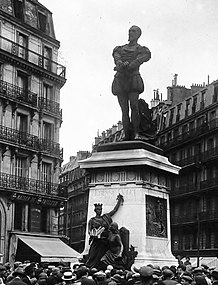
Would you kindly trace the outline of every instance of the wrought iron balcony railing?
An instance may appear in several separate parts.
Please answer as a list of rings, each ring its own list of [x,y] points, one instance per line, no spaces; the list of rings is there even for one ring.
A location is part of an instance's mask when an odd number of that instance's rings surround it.
[[[206,180],[200,182],[200,189],[203,190],[209,188],[214,187],[218,185],[218,177],[213,177],[215,178],[210,178]]]
[[[42,97],[39,97],[37,103],[37,94],[34,93],[30,91],[9,83],[5,81],[0,80],[0,96],[3,96],[9,99],[14,99],[18,100],[35,107],[43,110],[47,110],[49,112],[59,116],[60,117],[62,117],[62,111],[60,108],[60,104],[52,100],[47,99]]]
[[[7,142],[20,145],[33,150],[44,152],[48,153],[57,157],[61,159],[63,158],[63,151],[59,144],[55,142],[48,140],[44,139],[40,139],[36,136],[10,128],[0,125],[0,141],[5,141],[7,144]]]
[[[58,186],[58,184],[44,181],[37,180],[29,178],[22,177],[9,174],[0,172],[0,188],[5,188],[3,189],[14,191],[14,190],[26,192],[31,193],[46,195],[55,196],[61,196],[63,195],[59,195]]]
[[[182,167],[188,165],[193,164],[191,163],[196,163],[200,161],[201,155],[199,155],[195,154],[197,155],[192,155],[185,158],[179,160],[175,160],[171,159],[171,162],[176,164],[177,165]]]
[[[20,58],[28,62],[52,73],[63,78],[65,78],[65,70],[66,68],[62,65],[58,63],[53,61],[49,58],[42,55],[19,44],[5,37],[1,36],[0,37],[0,50],[2,50]]]
[[[60,104],[54,101],[41,97],[40,96],[38,100],[39,102],[39,108],[55,114],[60,116],[61,118],[62,116],[62,110],[60,108]]]
[[[37,106],[37,94],[34,93],[28,90],[26,90],[17,86],[1,80],[0,83],[0,94],[5,97],[10,99],[11,98],[19,100],[29,104],[35,107]]]
[[[172,224],[177,224],[188,223],[192,223],[190,222],[195,223],[197,220],[197,214],[194,214],[190,215],[190,213],[187,215],[182,215],[176,216],[172,216]]]
[[[160,145],[161,147],[168,148],[187,141],[198,136],[198,135],[202,135],[211,131],[218,128],[218,118],[216,118],[198,127],[191,129],[185,133],[172,137],[171,139],[164,142],[161,142]]]
[[[170,192],[170,194],[172,197],[176,197],[175,196],[184,194],[196,192],[198,189],[197,185],[194,183],[188,183],[180,186],[174,187],[173,186]]]
[[[198,220],[202,222],[210,220],[214,220],[218,219],[218,211],[216,210],[211,210],[207,211],[202,211],[198,213],[197,212],[192,214],[189,213],[186,215],[172,216],[172,224],[176,224],[193,223],[197,223],[198,221]]]

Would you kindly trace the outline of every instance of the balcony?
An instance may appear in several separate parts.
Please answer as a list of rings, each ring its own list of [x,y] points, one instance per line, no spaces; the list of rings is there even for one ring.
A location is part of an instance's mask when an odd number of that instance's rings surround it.
[[[189,223],[193,223],[197,222],[197,214],[191,214],[193,215],[187,214],[189,215],[182,215],[176,216],[172,216],[172,222],[171,220],[172,225],[180,224]]]
[[[209,160],[212,159],[217,158],[218,156],[218,147],[214,147],[214,148],[209,149],[205,151],[204,152],[202,155],[202,159],[204,162]]]
[[[178,160],[171,160],[171,162],[176,164],[177,165],[181,167],[196,163],[200,161],[202,155],[197,155],[197,154],[195,155],[191,155],[185,158]]]
[[[48,153],[54,155],[58,157],[63,158],[63,150],[64,149],[60,148],[60,144],[46,139],[38,139],[39,145],[39,149],[38,149],[39,151]]]
[[[196,184],[194,183],[188,183],[180,186],[174,187],[173,186],[170,192],[170,196],[173,197],[178,196],[176,195],[181,195],[191,193],[197,192],[198,188]]]
[[[11,99],[15,99],[23,102],[35,107],[37,107],[37,94],[34,93],[28,90],[26,90],[17,86],[1,80],[0,83],[0,94],[6,98]]]
[[[22,132],[0,125],[0,141],[2,141],[6,143],[6,144],[10,143],[14,146],[15,145],[28,149],[47,153],[61,159],[63,158],[63,149],[59,147],[61,146],[59,144],[49,140],[44,139],[40,139],[36,136],[29,134],[25,132]]]
[[[196,128],[194,128],[180,135],[176,136],[171,139],[166,141],[167,142],[161,143],[160,142],[160,147],[167,149],[171,147],[177,146],[177,145],[182,143],[182,144],[197,137],[206,133],[210,130],[214,129],[215,127],[211,125],[211,127],[206,124],[204,124]],[[218,122],[216,126],[217,128],[218,124]]]
[[[47,111],[54,114],[60,116],[58,117],[62,117],[62,110],[60,110],[60,104],[54,101],[41,97],[39,97],[39,108]]]
[[[196,213],[184,215],[172,216],[172,225],[193,223],[197,223],[199,217],[199,221],[202,222],[212,220],[217,220],[218,218],[218,211],[213,211],[209,210],[211,211],[202,211],[198,213],[196,211]]]
[[[9,174],[0,172],[0,188],[13,191],[20,191],[35,194],[39,194],[52,196],[56,196],[60,197],[58,189],[58,184],[53,183],[49,182],[32,179],[23,177],[21,177]]]
[[[201,190],[205,190],[210,188],[217,187],[218,183],[218,177],[213,177],[215,178],[211,178],[200,182],[200,188]]]
[[[46,73],[48,72],[52,75],[56,77],[57,75],[61,80],[65,79],[65,76],[66,68],[60,64],[51,60],[50,58],[45,57],[42,55],[32,50],[30,50],[21,45],[2,36],[0,36],[0,50],[1,52],[5,52],[11,55],[12,56],[19,58],[19,61],[23,60],[30,64],[32,66],[34,66],[38,68]]]

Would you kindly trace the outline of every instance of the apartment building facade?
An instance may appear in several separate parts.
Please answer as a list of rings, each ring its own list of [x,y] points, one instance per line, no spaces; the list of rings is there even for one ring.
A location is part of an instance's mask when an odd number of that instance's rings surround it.
[[[79,253],[83,252],[85,244],[86,231],[87,223],[88,201],[89,193],[89,174],[85,170],[80,168],[78,161],[88,158],[90,156],[90,152],[86,151],[79,151],[76,156],[71,156],[69,162],[63,165],[60,176],[60,186],[63,190],[63,192],[68,193],[68,198],[63,209],[61,211],[59,217],[59,235],[64,236],[68,245]]]
[[[48,238],[58,234],[58,212],[65,198],[65,194],[58,189],[59,171],[63,158],[63,151],[59,143],[59,131],[62,120],[62,112],[60,108],[60,91],[66,80],[65,75],[65,67],[58,63],[58,50],[61,44],[55,37],[52,15],[50,11],[36,0],[3,0],[0,4],[0,221],[1,225],[0,244],[0,262],[11,261],[25,259],[25,255],[34,258],[34,254],[28,247],[33,241],[47,236]]]
[[[182,167],[179,176],[175,177],[170,188],[172,241],[172,248],[174,255],[198,257],[207,256],[216,257],[218,252],[218,228],[217,224],[218,214],[218,196],[217,192],[218,178],[218,80],[206,85],[192,85],[190,89],[175,84],[168,88],[167,109],[165,104],[157,106],[153,109],[156,121],[158,125],[157,145],[163,149],[171,162]]]

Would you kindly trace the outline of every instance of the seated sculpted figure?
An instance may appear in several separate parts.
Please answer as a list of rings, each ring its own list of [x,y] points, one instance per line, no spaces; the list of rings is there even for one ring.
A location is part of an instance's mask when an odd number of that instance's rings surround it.
[[[122,258],[123,246],[119,232],[118,225],[116,222],[112,222],[109,228],[110,231],[108,237],[108,249],[107,251],[101,259],[100,268],[100,269],[105,270],[107,267],[107,265],[112,265],[115,267],[116,267],[116,263],[120,257],[120,259]]]
[[[90,236],[90,241],[89,239],[90,247],[86,264],[86,266],[90,267],[91,268],[98,268],[100,263],[101,258],[102,258],[108,249],[108,244],[109,228],[112,222],[113,222],[111,217],[116,213],[119,208],[120,205],[123,201],[123,196],[119,194],[117,197],[117,202],[113,210],[108,213],[102,215],[102,204],[94,204],[95,208],[94,210],[96,214],[96,216],[91,218],[89,221],[88,226],[88,232]]]

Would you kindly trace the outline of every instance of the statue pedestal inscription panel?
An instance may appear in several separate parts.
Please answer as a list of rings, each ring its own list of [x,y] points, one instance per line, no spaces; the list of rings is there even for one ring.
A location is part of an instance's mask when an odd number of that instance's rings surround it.
[[[109,213],[115,205],[118,194],[122,195],[125,200],[113,217],[113,221],[118,222],[119,228],[124,227],[128,229],[130,233],[129,240],[129,245],[134,247],[138,254],[135,260],[135,266],[139,267],[150,263],[162,266],[179,264],[171,252],[170,227],[170,217],[169,198],[170,178],[172,174],[178,174],[180,168],[171,164],[165,156],[163,156],[160,150],[148,144],[140,142],[134,146],[134,142],[132,142],[131,147],[126,147],[124,142],[122,150],[122,143],[110,144],[109,149],[104,149],[101,151],[93,153],[91,157],[85,160],[79,162],[81,167],[87,169],[90,173],[91,178],[90,185],[88,212],[88,221],[95,215],[94,208],[94,203],[99,203],[103,204],[103,213]],[[83,254],[87,254],[89,247],[89,237],[87,233],[85,249]]]

